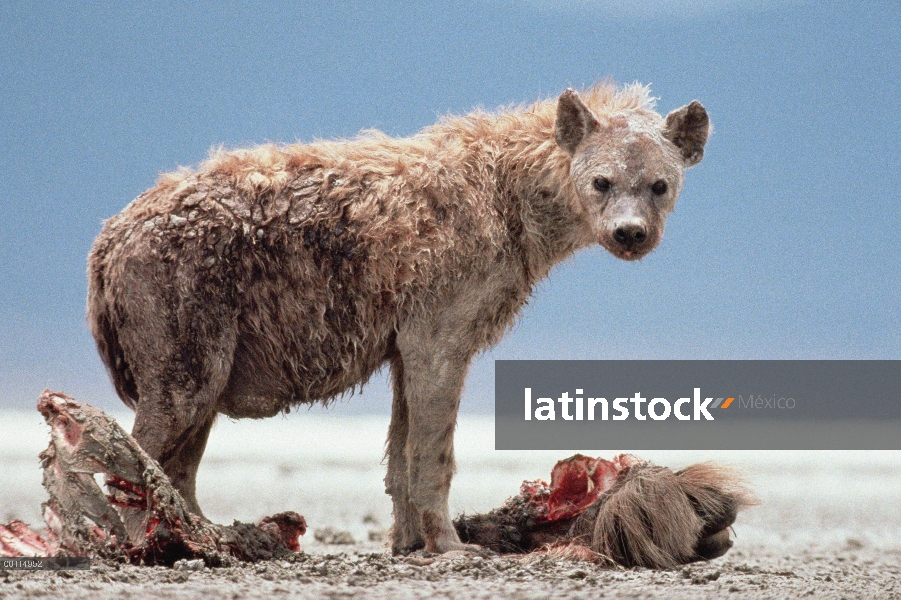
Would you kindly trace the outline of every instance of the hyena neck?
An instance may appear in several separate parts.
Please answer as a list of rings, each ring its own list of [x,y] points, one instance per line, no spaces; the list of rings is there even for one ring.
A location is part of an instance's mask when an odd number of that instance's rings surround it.
[[[504,217],[511,240],[520,248],[531,283],[543,279],[554,265],[566,259],[579,249],[594,243],[586,215],[570,178],[570,157],[556,144],[553,119],[539,112],[524,112],[494,116],[489,123],[493,129],[492,144],[481,147],[492,156],[480,157],[493,166],[491,186],[493,201]]]

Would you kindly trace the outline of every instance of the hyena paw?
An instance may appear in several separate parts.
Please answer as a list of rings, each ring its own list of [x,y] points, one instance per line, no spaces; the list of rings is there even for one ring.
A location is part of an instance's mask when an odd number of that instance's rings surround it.
[[[424,548],[426,544],[420,533],[411,531],[408,528],[400,527],[396,524],[392,527],[390,536],[391,550],[392,554],[405,556],[411,553]]]
[[[459,541],[451,540],[447,540],[442,542],[437,542],[433,545],[426,544],[426,551],[429,552],[442,554],[453,553],[458,553],[462,555],[488,557],[497,555],[497,553],[480,545],[463,543]]]

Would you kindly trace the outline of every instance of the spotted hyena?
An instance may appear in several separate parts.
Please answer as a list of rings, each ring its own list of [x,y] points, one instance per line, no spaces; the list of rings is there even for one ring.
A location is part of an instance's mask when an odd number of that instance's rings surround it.
[[[158,183],[105,224],[89,256],[88,321],[120,397],[137,411],[133,436],[160,464],[196,512],[195,477],[212,424],[219,412],[235,418],[272,416],[295,405],[327,401],[362,384],[386,363],[390,366],[394,395],[387,449],[386,488],[394,503],[393,551],[422,547],[438,553],[463,547],[448,515],[448,494],[454,469],[453,436],[462,387],[472,357],[500,339],[535,287],[553,265],[582,248],[599,244],[621,260],[639,260],[656,246],[683,184],[685,169],[701,161],[709,127],[706,110],[696,101],[663,117],[654,112],[647,88],[597,86],[579,94],[567,89],[556,101],[541,101],[522,109],[449,118],[405,140],[369,133],[355,140],[256,148],[217,153],[197,168],[161,176]]]

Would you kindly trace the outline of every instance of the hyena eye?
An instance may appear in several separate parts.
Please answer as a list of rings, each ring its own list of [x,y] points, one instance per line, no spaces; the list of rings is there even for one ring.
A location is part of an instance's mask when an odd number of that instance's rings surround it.
[[[594,188],[599,191],[605,192],[610,190],[611,184],[607,178],[602,177],[594,179],[593,184]]]
[[[656,195],[661,195],[665,194],[668,188],[666,182],[662,180],[657,180],[652,186],[652,192]]]

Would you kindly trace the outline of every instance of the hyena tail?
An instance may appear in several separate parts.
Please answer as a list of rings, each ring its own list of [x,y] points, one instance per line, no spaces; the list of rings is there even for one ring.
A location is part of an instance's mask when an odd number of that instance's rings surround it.
[[[116,320],[114,316],[114,309],[106,293],[106,283],[103,262],[98,255],[100,249],[95,246],[89,258],[88,275],[89,279],[88,286],[87,320],[101,358],[106,367],[118,395],[127,406],[135,410],[138,400],[138,393],[133,374],[127,362],[119,340]]]

